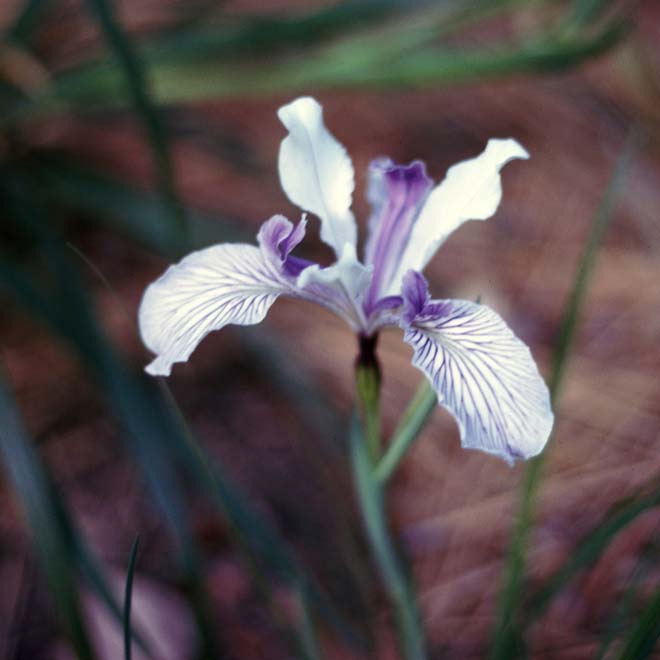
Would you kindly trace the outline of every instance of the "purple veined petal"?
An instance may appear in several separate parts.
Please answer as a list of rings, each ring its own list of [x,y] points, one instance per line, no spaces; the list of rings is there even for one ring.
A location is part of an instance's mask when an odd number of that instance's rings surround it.
[[[250,325],[261,322],[272,304],[281,293],[294,293],[294,284],[286,276],[290,252],[305,236],[305,218],[295,227],[285,217],[278,215],[265,222],[258,233],[259,247],[245,244],[220,244],[191,253],[180,262],[168,268],[164,274],[147,288],[139,307],[139,328],[144,343],[157,356],[146,369],[151,375],[169,375],[173,363],[186,361],[196,347],[208,333],[229,324]]]
[[[496,212],[502,197],[500,169],[513,159],[528,159],[530,154],[514,139],[490,139],[484,151],[479,156],[456,164],[448,170],[445,178],[428,196],[416,220],[405,250],[401,256],[397,272],[393,277],[393,282],[398,283],[409,269],[422,272],[435,253],[453,231],[467,220],[485,220]]]
[[[357,232],[355,220],[350,210],[354,185],[354,172],[352,163],[345,149],[327,129],[323,123],[322,108],[314,98],[301,97],[279,109],[278,116],[289,132],[281,144],[279,155],[279,172],[282,187],[290,201],[302,209],[318,216],[321,221],[321,239],[335,250],[337,257],[341,257],[345,244],[356,245]]]
[[[438,394],[439,403],[452,413],[459,426],[462,447],[477,449],[496,455],[511,463],[518,458],[529,458],[541,452],[549,437],[554,421],[548,390],[526,345],[516,337],[500,316],[486,306],[459,300],[430,300],[413,320],[402,320],[405,341],[414,348],[413,364],[425,374]]]
[[[242,244],[220,244],[191,253],[176,265],[170,266],[164,274],[147,288],[139,307],[139,328],[143,343],[157,356],[145,369],[152,375],[169,375],[173,364],[177,362],[185,362],[204,337],[213,330],[218,330],[229,324],[250,325],[260,323],[277,297],[287,289],[276,270],[257,246]]]
[[[380,159],[372,162],[369,171],[368,197],[373,207],[365,251],[365,264],[373,265],[374,271],[372,283],[366,298],[366,309],[369,314],[380,297],[399,293],[399,281],[393,283],[393,277],[397,273],[401,259],[408,243],[415,221],[432,185],[432,180],[427,176],[424,164],[418,160],[408,165],[397,165],[388,159]]]

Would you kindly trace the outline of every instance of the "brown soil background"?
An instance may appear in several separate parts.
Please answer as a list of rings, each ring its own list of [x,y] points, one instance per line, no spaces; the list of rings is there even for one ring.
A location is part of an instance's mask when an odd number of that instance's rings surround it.
[[[544,373],[548,375],[553,342],[587,232],[631,124],[641,122],[648,138],[635,155],[598,261],[565,380],[541,492],[540,513],[528,559],[533,581],[540,579],[560,563],[614,502],[633,493],[660,472],[660,167],[658,89],[642,70],[640,51],[652,65],[660,56],[660,16],[656,2],[641,3],[634,33],[621,48],[570,73],[542,77],[518,76],[506,80],[448,88],[354,92],[309,89],[325,107],[326,123],[347,148],[356,167],[356,208],[362,231],[366,220],[365,170],[372,157],[385,154],[403,162],[421,158],[437,180],[452,163],[476,154],[490,136],[514,136],[532,153],[531,161],[513,163],[504,170],[504,199],[496,216],[486,223],[467,223],[446,243],[426,272],[434,295],[481,299],[498,311],[530,346]],[[143,541],[136,591],[136,616],[147,616],[166,642],[162,658],[188,658],[191,626],[171,575],[171,543],[147,499],[137,469],[127,460],[102,399],[65,348],[14,308],[3,304],[0,317],[3,357],[29,428],[86,535],[121,580],[132,539],[138,531]],[[289,539],[312,569],[338,594],[344,593],[337,509],[353,511],[350,481],[336,449],[340,439],[301,417],[282,392],[243,353],[243,329],[226,329],[207,338],[187,365],[177,367],[169,383],[200,440]],[[392,519],[405,544],[420,589],[423,617],[436,657],[482,658],[493,621],[502,565],[523,465],[510,469],[495,458],[460,450],[456,428],[447,413],[438,410],[396,477],[388,498]],[[226,100],[169,111],[168,123],[190,134],[174,145],[180,189],[190,204],[238,220],[253,233],[274,212],[298,217],[279,189],[275,157],[283,132],[274,111],[292,96]],[[570,584],[532,633],[532,658],[593,658],[606,622],[615,609],[640,550],[657,532],[659,513],[652,510],[619,536],[602,559]],[[15,499],[4,487],[0,491],[0,650],[6,658],[65,658],[68,654],[55,637],[52,612],[35,569]],[[191,495],[190,515],[208,556],[208,585],[213,596],[218,630],[232,658],[287,658],[224,527],[206,504]],[[351,406],[355,340],[339,319],[298,302],[278,301],[260,331],[278,339],[286,355],[346,416]],[[167,262],[108,232],[81,226],[70,239],[112,282],[111,294],[86,270],[105,328],[140,366],[146,359],[136,334],[135,315],[142,291],[164,268]],[[39,138],[81,155],[107,172],[148,187],[150,162],[138,129],[128,116],[115,114],[107,118],[67,119]],[[420,378],[398,331],[381,337],[385,429],[390,431]],[[65,45],[56,34],[43,48],[60,49],[62,62],[92,35],[82,21],[58,28],[73,36]],[[137,18],[125,5],[125,18],[134,28],[161,15],[163,3],[149,2]],[[379,629],[379,658],[395,657],[383,607]],[[354,657],[328,633],[322,637],[332,659]],[[312,223],[311,239],[297,251],[327,258]],[[109,635],[95,604],[88,605],[101,633]],[[650,570],[647,587],[654,588],[659,574]]]

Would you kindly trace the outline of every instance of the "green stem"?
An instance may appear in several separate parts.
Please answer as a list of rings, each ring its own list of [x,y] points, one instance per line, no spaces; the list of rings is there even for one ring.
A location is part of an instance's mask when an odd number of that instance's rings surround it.
[[[377,341],[377,335],[370,337],[359,336],[359,354],[356,364],[356,384],[365,437],[372,463],[375,464],[379,460],[381,451],[380,402],[380,392],[381,376],[380,367],[375,352]]]
[[[385,484],[392,475],[424,427],[429,416],[437,406],[437,395],[428,381],[424,380],[418,388],[410,403],[403,414],[384,455],[377,465],[375,472],[380,483]]]
[[[393,609],[402,657],[406,660],[426,660],[425,643],[414,592],[405,569],[398,557],[386,521],[383,491],[374,469],[374,446],[380,446],[378,413],[380,375],[375,355],[375,338],[367,342],[363,338],[360,342],[361,351],[356,368],[357,397],[362,415],[362,425],[357,415],[353,415],[350,438],[351,461],[356,489],[369,544]]]

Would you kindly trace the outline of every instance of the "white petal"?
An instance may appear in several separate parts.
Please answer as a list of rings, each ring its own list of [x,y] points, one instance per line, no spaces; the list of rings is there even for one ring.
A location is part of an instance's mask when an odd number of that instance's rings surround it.
[[[354,173],[352,163],[344,148],[324,126],[322,114],[322,107],[311,97],[302,97],[279,109],[278,116],[290,133],[282,142],[279,154],[279,172],[282,186],[289,200],[304,210],[316,214],[321,220],[321,239],[335,250],[338,257],[342,255],[344,244],[356,245],[356,226],[354,217],[350,210],[354,185]]]
[[[285,284],[280,280],[279,275],[262,250],[255,246],[242,244],[220,244],[190,254],[179,263],[172,266],[145,291],[139,310],[139,328],[144,343],[157,357],[146,369],[151,375],[169,375],[173,363],[186,361],[195,348],[208,333],[229,324],[250,325],[261,322],[278,295],[286,290]]]
[[[355,248],[352,244],[345,244],[340,259],[334,264],[323,269],[317,265],[312,266],[302,271],[297,281],[297,286],[302,289],[308,288],[312,284],[332,285],[338,287],[345,292],[351,301],[359,301],[370,283],[373,267],[364,265],[358,260]]]
[[[450,411],[458,422],[463,447],[477,449],[499,456],[510,463],[517,458],[529,458],[539,453],[545,446],[553,425],[553,417],[548,390],[526,345],[517,338],[503,320],[489,307],[465,301],[446,300],[429,302],[423,311],[405,330],[404,340],[414,348],[413,363],[428,377],[437,393],[439,403]]]
[[[409,242],[404,252],[396,279],[399,283],[406,271],[410,269],[421,272],[437,250],[451,233],[467,220],[485,220],[494,214],[500,202],[502,194],[500,171],[505,164],[514,159],[528,159],[530,154],[514,139],[490,139],[486,148],[478,157],[458,163],[449,169],[445,178],[430,194],[413,228]]]

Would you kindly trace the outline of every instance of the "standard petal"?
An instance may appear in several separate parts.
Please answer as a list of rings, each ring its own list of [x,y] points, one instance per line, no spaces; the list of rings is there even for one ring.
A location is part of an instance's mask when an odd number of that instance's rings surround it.
[[[179,263],[172,266],[145,291],[139,310],[139,328],[143,342],[157,357],[145,368],[151,375],[169,375],[173,363],[186,361],[195,348],[208,333],[229,324],[250,325],[261,322],[278,295],[288,290],[277,268],[277,264],[269,259],[264,249],[247,244],[220,244],[191,253]]]
[[[395,283],[392,279],[397,271],[419,212],[433,182],[426,174],[425,165],[420,161],[415,161],[409,165],[397,165],[388,159],[373,161],[369,169],[368,198],[374,208],[369,223],[369,232],[365,250],[365,263],[374,266],[373,280],[366,299],[367,311],[383,296],[398,294],[400,289],[400,280]]]
[[[302,97],[279,109],[278,116],[290,133],[282,142],[279,154],[279,172],[282,186],[289,199],[299,207],[316,215],[321,219],[321,239],[335,250],[337,257],[341,256],[345,243],[356,245],[356,226],[354,217],[350,210],[354,185],[354,170],[350,159],[345,149],[326,128],[323,122],[322,107],[312,97]]]
[[[478,157],[458,163],[449,169],[445,178],[429,195],[416,221],[394,280],[400,282],[403,275],[410,269],[421,272],[437,250],[451,233],[467,220],[485,220],[494,214],[500,202],[502,194],[500,171],[505,164],[514,159],[528,159],[530,154],[514,139],[490,139],[486,148]]]
[[[511,464],[517,458],[528,458],[538,454],[545,446],[553,425],[553,417],[548,390],[526,345],[517,338],[501,318],[491,308],[466,301],[446,300],[429,302],[422,313],[405,329],[404,338],[414,349],[413,363],[428,377],[438,395],[439,403],[453,414],[458,423],[463,447],[481,450],[499,456]]]

